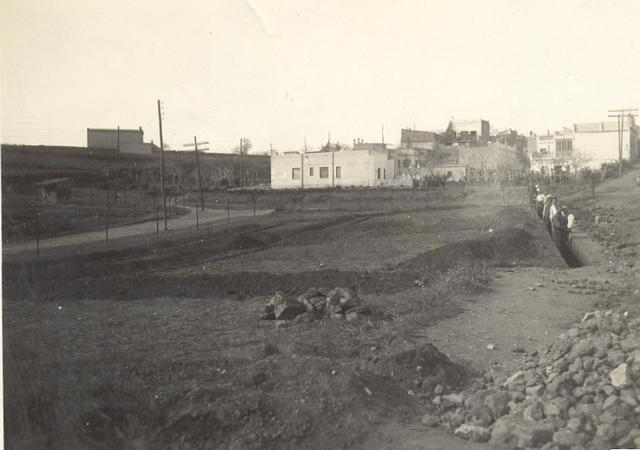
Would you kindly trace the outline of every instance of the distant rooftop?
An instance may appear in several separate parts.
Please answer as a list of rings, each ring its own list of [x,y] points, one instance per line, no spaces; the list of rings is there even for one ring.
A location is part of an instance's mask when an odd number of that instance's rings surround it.
[[[111,131],[116,132],[119,130],[116,128],[87,128],[88,131]],[[142,128],[141,127],[137,129],[126,129],[120,128],[119,132],[143,132]]]

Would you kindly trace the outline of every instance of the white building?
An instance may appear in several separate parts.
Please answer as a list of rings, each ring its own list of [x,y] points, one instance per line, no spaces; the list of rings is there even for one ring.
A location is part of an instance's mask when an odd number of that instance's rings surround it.
[[[619,137],[618,124],[616,121],[604,122],[575,124],[573,128],[574,135],[573,142],[574,153],[573,158],[579,161],[583,161],[592,168],[599,168],[604,163],[615,161],[619,160],[619,154],[618,135]],[[622,160],[636,160],[638,157],[638,139],[639,137],[637,125],[632,121],[625,119],[623,123],[622,132]]]
[[[535,171],[554,171],[564,168],[568,170],[584,167],[598,169],[605,163],[617,162],[619,158],[619,126],[616,121],[574,124],[572,128],[565,128],[561,131],[546,135],[532,136],[529,155],[531,164],[531,169]],[[634,160],[638,158],[639,137],[638,128],[634,122],[625,119],[621,130],[622,138],[622,160]]]
[[[451,129],[455,132],[456,142],[462,143],[466,143],[470,145],[487,145],[490,135],[490,125],[489,121],[481,119],[475,119],[471,120],[453,120],[451,123]]]
[[[278,189],[328,188],[336,186],[348,187],[355,186],[366,187],[390,185],[395,177],[394,168],[394,162],[388,150],[376,149],[368,150],[347,150],[323,152],[308,152],[304,153],[292,152],[271,155],[271,188]]]

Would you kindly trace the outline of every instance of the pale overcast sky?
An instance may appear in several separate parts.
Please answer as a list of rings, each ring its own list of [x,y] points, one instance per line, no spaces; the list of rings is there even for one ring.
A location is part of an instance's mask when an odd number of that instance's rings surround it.
[[[159,142],[156,100],[163,100],[165,141],[177,149],[197,136],[212,143],[212,150],[227,151],[244,135],[253,141],[255,151],[299,149],[306,138],[312,148],[324,143],[330,130],[332,138],[348,144],[356,137],[379,142],[381,123],[385,126],[385,142],[398,143],[401,127],[442,130],[450,118],[486,118],[494,128],[515,128],[524,134],[556,129],[575,122],[607,120],[607,109],[640,106],[640,0],[438,0],[322,0],[168,1],[146,0],[1,0],[1,142],[10,143],[86,146],[86,127],[144,128],[146,141]]]

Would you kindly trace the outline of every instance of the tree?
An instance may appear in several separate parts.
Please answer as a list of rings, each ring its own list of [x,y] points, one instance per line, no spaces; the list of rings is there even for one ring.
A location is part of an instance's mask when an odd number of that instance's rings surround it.
[[[243,155],[247,155],[249,151],[252,147],[252,144],[249,138],[241,138],[242,149],[240,145],[236,146],[232,149],[232,152],[236,154],[240,154],[242,152]]]

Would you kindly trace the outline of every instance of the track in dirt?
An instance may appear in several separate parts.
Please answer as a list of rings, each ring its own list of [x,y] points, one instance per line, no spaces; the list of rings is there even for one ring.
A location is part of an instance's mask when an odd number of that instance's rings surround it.
[[[217,235],[189,245],[177,243],[161,250],[155,249],[147,253],[106,253],[97,261],[88,256],[70,257],[43,268],[43,262],[35,263],[25,275],[25,266],[5,264],[5,291],[11,299],[16,297],[58,299],[109,298],[123,300],[169,296],[198,298],[234,296],[238,298],[267,295],[277,290],[295,294],[314,286],[328,287],[345,286],[363,293],[393,293],[411,288],[417,280],[422,280],[460,265],[482,264],[492,266],[511,266],[538,260],[531,234],[523,228],[509,228],[486,233],[479,237],[442,246],[384,270],[367,271],[323,269],[290,273],[248,272],[240,271],[228,273],[174,274],[173,270],[185,265],[194,266],[232,258],[284,244],[292,245],[307,233],[321,228],[326,235],[334,227],[351,227],[372,217],[346,216],[316,224],[302,224],[292,230],[288,224],[278,223],[263,227],[246,227],[229,236]]]

